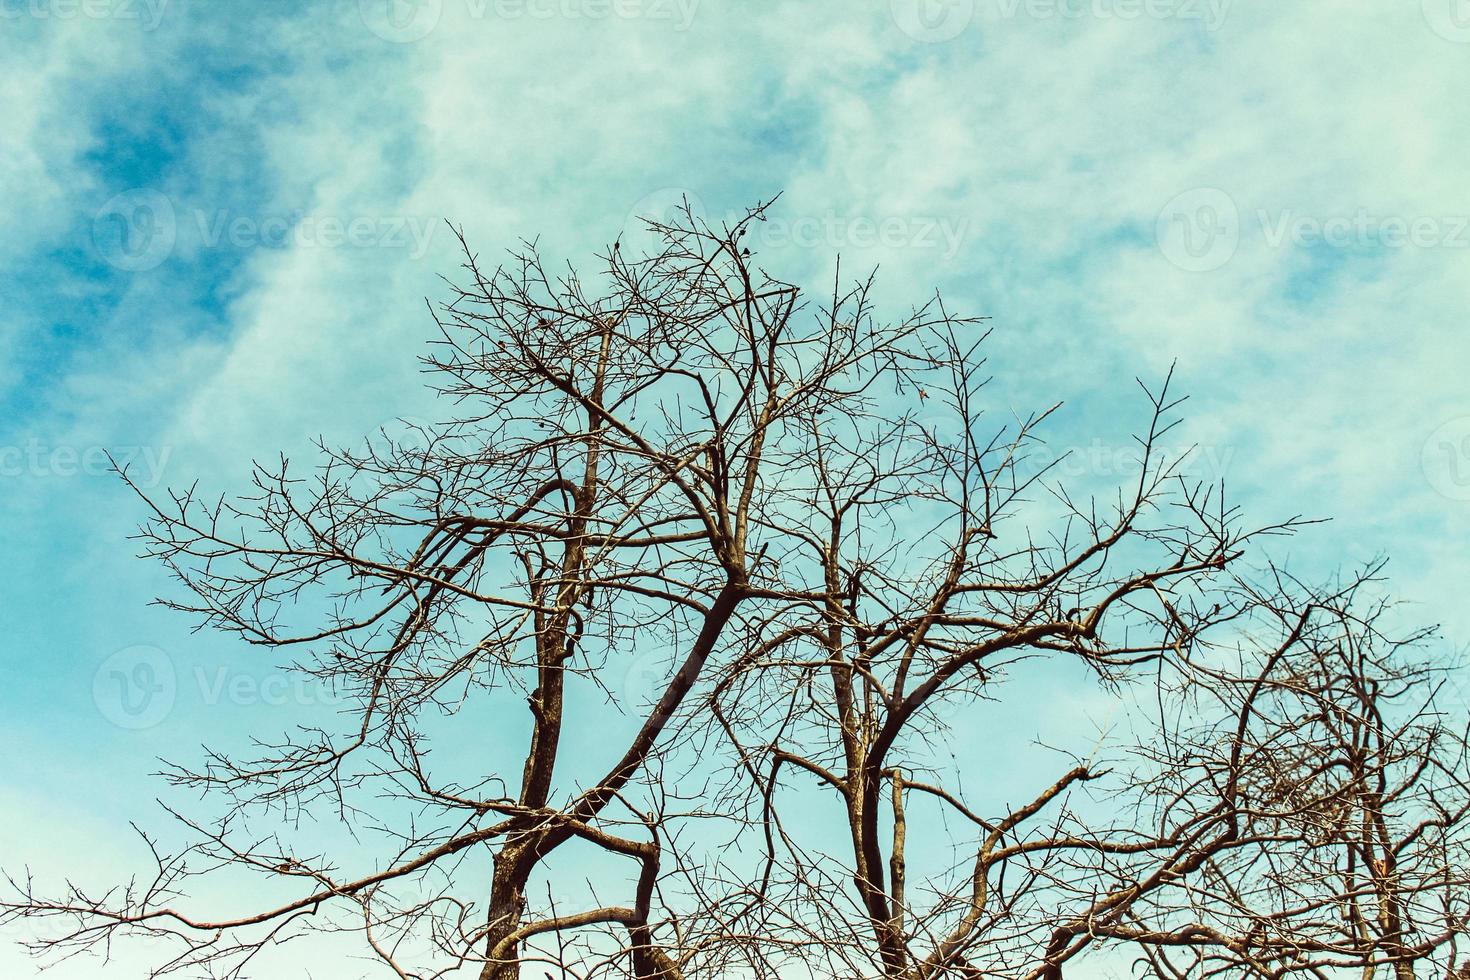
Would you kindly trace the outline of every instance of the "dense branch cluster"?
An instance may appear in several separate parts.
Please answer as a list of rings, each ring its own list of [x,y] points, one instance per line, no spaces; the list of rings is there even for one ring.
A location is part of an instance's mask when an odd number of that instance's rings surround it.
[[[1142,391],[1147,412],[1133,476],[1107,492],[1076,496],[1033,459],[1046,412],[1002,425],[985,414],[984,324],[951,314],[937,297],[895,324],[877,317],[864,280],[813,301],[755,268],[742,240],[764,206],[733,227],[710,228],[687,213],[658,228],[664,247],[651,256],[610,249],[594,282],[549,270],[531,244],[491,272],[471,252],[426,362],[454,418],[357,449],[331,449],[303,476],[285,461],[256,467],[252,493],[208,500],[192,490],[149,499],[146,548],[181,584],[164,603],[260,647],[292,649],[296,666],[342,693],[347,710],[245,758],[216,752],[167,776],[218,801],[208,820],[176,814],[196,837],[181,853],[155,846],[152,880],[97,896],[77,885],[53,898],[17,875],[5,914],[38,920],[41,952],[95,951],[130,933],[168,941],[159,969],[245,977],[260,950],[310,930],[353,933],[386,975],[583,978],[855,977],[1056,980],[1110,965],[1155,978],[1458,978],[1470,907],[1465,721],[1435,708],[1438,675],[1419,635],[1393,636],[1373,570],[1313,587],[1266,563],[1259,539],[1294,532],[1299,522],[1250,528],[1215,487],[1190,482],[1159,449],[1177,408],[1166,383]],[[1061,725],[1021,762],[996,745],[948,743],[1041,677],[1081,676],[1120,713],[1102,733]],[[195,883],[236,870],[260,874],[283,900],[219,917],[196,911]],[[335,857],[298,852],[288,830],[305,814],[352,826],[358,845]]]

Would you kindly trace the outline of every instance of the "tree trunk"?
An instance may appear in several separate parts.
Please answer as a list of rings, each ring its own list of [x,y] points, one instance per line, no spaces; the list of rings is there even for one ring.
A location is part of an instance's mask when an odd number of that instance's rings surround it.
[[[522,866],[522,850],[518,847],[504,849],[496,855],[489,907],[489,923],[487,937],[487,952],[490,957],[481,970],[479,980],[520,980],[519,941],[505,945],[505,939],[521,927],[525,906],[525,870]]]

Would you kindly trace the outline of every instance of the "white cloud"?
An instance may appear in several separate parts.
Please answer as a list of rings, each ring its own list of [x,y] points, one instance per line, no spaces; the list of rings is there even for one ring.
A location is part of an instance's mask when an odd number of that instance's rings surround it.
[[[700,3],[685,31],[659,19],[475,16],[470,0],[444,0],[441,20],[424,40],[397,45],[370,34],[354,11],[270,24],[289,71],[262,77],[212,105],[218,128],[200,134],[185,167],[266,179],[246,218],[455,220],[485,256],[538,234],[552,253],[580,261],[619,232],[635,202],[657,189],[684,186],[720,213],[784,189],[778,215],[847,220],[946,219],[964,230],[955,255],[909,244],[847,248],[846,269],[882,263],[882,292],[895,314],[939,284],[960,307],[995,315],[996,414],[1035,409],[1074,393],[1116,410],[1107,392],[1139,375],[1157,379],[1177,357],[1194,439],[1233,452],[1228,480],[1246,492],[1256,521],[1303,511],[1338,518],[1293,548],[1320,561],[1394,552],[1397,579],[1466,640],[1470,631],[1459,597],[1470,504],[1440,494],[1420,469],[1423,444],[1443,421],[1470,413],[1462,371],[1470,361],[1468,248],[1273,245],[1269,228],[1282,218],[1449,218],[1470,214],[1463,182],[1470,48],[1434,33],[1414,1],[1346,9],[1327,0],[1234,2],[1216,31],[1190,20],[1003,16],[1000,0],[978,0],[974,21],[951,42],[918,43],[878,13],[789,5],[760,12]],[[230,281],[217,339],[200,340],[167,295],[140,279],[126,314],[154,308],[171,341],[133,349],[116,339],[59,385],[49,410],[72,441],[107,442],[127,411],[173,450],[178,473],[237,474],[245,460],[324,429],[345,439],[399,414],[430,415],[413,359],[430,327],[423,296],[443,296],[435,276],[458,271],[452,239],[440,228],[417,259],[407,247],[252,249]],[[11,217],[0,258],[20,256],[57,240],[98,177],[78,160],[91,141],[71,83],[151,71],[173,42],[78,23],[6,45],[15,68],[0,103],[8,135],[0,150],[0,198]],[[1241,220],[1234,256],[1210,272],[1180,270],[1154,244],[1156,219],[1173,197],[1200,187],[1224,190]],[[1123,434],[1113,411],[1069,413],[1053,428],[1061,445]],[[834,241],[769,247],[795,278],[822,280]],[[192,9],[173,26],[181,34],[227,31]],[[193,238],[180,246],[185,262],[206,252]]]

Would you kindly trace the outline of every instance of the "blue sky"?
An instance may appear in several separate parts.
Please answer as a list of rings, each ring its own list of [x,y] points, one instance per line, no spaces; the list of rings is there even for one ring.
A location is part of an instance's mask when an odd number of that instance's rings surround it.
[[[145,603],[168,586],[160,571],[131,558],[139,505],[101,467],[103,451],[131,459],[145,483],[238,488],[251,456],[301,451],[312,435],[347,441],[401,416],[434,417],[414,359],[430,327],[423,302],[458,265],[446,218],[487,254],[537,235],[549,254],[577,261],[686,193],[711,217],[783,193],[758,249],[783,277],[820,285],[839,250],[848,269],[880,266],[880,299],[897,315],[938,287],[952,306],[993,317],[994,406],[1001,416],[1068,403],[1050,430],[1054,447],[1084,450],[1078,478],[1103,475],[1145,414],[1132,377],[1158,380],[1176,360],[1178,386],[1191,395],[1177,445],[1199,444],[1201,475],[1221,476],[1251,517],[1332,516],[1276,555],[1309,570],[1390,554],[1393,583],[1418,620],[1444,623],[1447,653],[1470,641],[1464,593],[1470,525],[1470,180],[1470,6],[1460,0],[1295,0],[911,0],[842,4],[739,4],[709,0],[346,0],[210,3],[181,0],[0,0],[0,202],[0,555],[0,726],[8,765],[0,805],[0,858],[103,875],[138,859],[117,822],[151,814],[153,760],[224,732],[284,727],[320,693],[281,688],[279,671]],[[108,659],[138,648],[160,652],[175,672],[171,709],[135,727],[105,692]],[[0,973],[31,975],[7,948]]]

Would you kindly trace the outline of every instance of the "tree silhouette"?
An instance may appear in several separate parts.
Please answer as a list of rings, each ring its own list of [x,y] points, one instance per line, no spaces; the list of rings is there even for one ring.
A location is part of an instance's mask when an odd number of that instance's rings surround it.
[[[1179,406],[1165,383],[1141,387],[1145,417],[1128,479],[1080,497],[1036,457],[1048,410],[1004,425],[986,416],[983,321],[952,314],[937,296],[894,323],[876,315],[865,279],[806,304],[797,287],[760,272],[740,239],[768,206],[716,228],[685,212],[662,224],[656,255],[609,248],[593,281],[549,270],[531,243],[487,273],[471,249],[425,362],[453,416],[399,440],[381,434],[361,449],[321,448],[320,465],[258,464],[244,496],[205,498],[192,489],[147,497],[146,552],[179,580],[165,604],[255,645],[294,651],[295,667],[344,695],[346,710],[242,759],[216,752],[167,776],[221,802],[209,821],[177,814],[196,839],[177,854],[156,847],[152,878],[97,896],[77,887],[49,898],[18,877],[5,915],[57,921],[34,944],[43,954],[99,949],[130,933],[174,942],[156,969],[245,977],[258,951],[306,931],[355,932],[387,976],[718,978],[722,977],[1059,978],[1093,957],[1153,977],[1453,977],[1469,910],[1465,720],[1434,707],[1440,676],[1420,634],[1394,635],[1374,567],[1317,587],[1267,562],[1261,539],[1296,532],[1301,520],[1256,527],[1159,449]],[[1118,715],[1103,731],[1063,725],[1019,768],[1005,747],[947,742],[1007,703],[1051,704],[1045,684],[1063,675],[1088,681]],[[285,899],[227,919],[195,910],[194,885],[242,870],[263,876]],[[341,855],[299,851],[292,831],[306,815],[338,822]],[[520,741],[492,742],[509,711]]]

